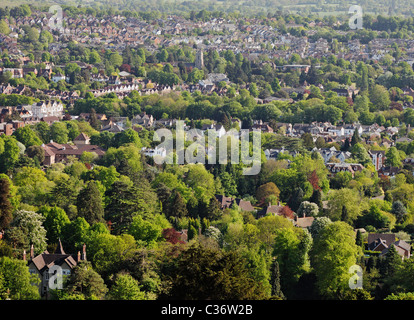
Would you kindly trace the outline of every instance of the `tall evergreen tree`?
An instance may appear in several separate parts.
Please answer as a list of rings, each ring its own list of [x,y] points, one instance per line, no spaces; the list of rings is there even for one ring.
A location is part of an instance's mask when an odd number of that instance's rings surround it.
[[[212,197],[210,200],[207,210],[207,214],[206,218],[213,220],[218,218],[222,212],[220,208],[220,204],[215,197]]]
[[[105,193],[105,197],[107,198],[108,202],[105,208],[105,219],[111,221],[114,229],[115,233],[120,233],[122,229],[126,227],[132,220],[132,214],[134,211],[134,193],[131,187],[127,183],[120,181],[116,181]]]
[[[278,92],[281,88],[279,81],[280,80],[276,77],[275,77],[272,82],[271,85],[272,89],[274,92]]]
[[[83,296],[85,299],[89,299],[93,298],[98,299],[103,299],[108,290],[102,278],[93,268],[91,262],[87,261],[82,261],[75,266],[71,275],[68,280],[67,287],[64,291],[65,294],[73,295],[76,294]]]
[[[89,122],[92,127],[97,130],[99,130],[101,126],[101,124],[97,117],[97,116],[96,112],[94,108],[92,108],[90,114]]]
[[[351,147],[350,140],[347,138],[346,138],[344,143],[341,148],[341,151],[349,151],[350,147]]]
[[[364,246],[363,245],[363,242],[362,235],[360,230],[358,230],[356,234],[356,245],[360,247]]]
[[[341,221],[348,222],[349,218],[348,210],[345,205],[342,206]]]
[[[119,234],[128,228],[132,221],[134,216],[139,214],[142,215],[143,219],[152,217],[156,214],[160,213],[159,201],[156,193],[152,190],[148,181],[142,176],[138,181],[131,185],[122,181],[115,181],[105,193],[106,203],[104,214],[105,220],[110,220],[112,224],[114,233]]]
[[[215,247],[206,246],[196,243],[183,252],[177,262],[175,267],[172,271],[172,287],[167,296],[161,296],[160,299],[172,297],[181,300],[262,300],[266,295],[263,284],[255,280],[250,276],[249,271],[243,259],[240,254],[234,251],[225,251]]]
[[[361,138],[360,138],[358,130],[354,130],[354,132],[351,139],[351,145],[354,146],[356,144],[361,142]]]
[[[398,267],[402,264],[402,259],[400,255],[398,253],[394,245],[391,245],[388,250],[388,251],[385,256],[385,259],[382,264],[381,272],[384,276],[388,278],[393,276]]]
[[[104,217],[104,211],[103,207],[101,194],[95,181],[91,180],[83,190],[81,190],[77,198],[78,217],[84,217],[87,222],[91,225],[98,222],[104,222],[103,215]]]
[[[271,277],[270,281],[271,289],[271,296],[278,297],[284,299],[284,295],[281,289],[280,280],[280,273],[279,264],[276,259],[274,259],[271,266]]]
[[[370,273],[373,269],[377,268],[378,262],[378,258],[374,256],[370,256],[368,260],[366,265],[367,271],[368,272]]]
[[[297,211],[303,199],[303,195],[304,195],[303,191],[300,187],[296,189],[289,199],[287,203],[288,206],[295,212]]]
[[[309,201],[317,204],[319,208],[319,212],[322,212],[323,210],[322,194],[322,190],[320,189],[315,189],[312,194],[311,199],[310,197]]]
[[[169,216],[172,216],[181,218],[188,215],[188,213],[186,205],[181,195],[177,190],[173,190],[171,197],[169,209]]]
[[[403,221],[404,221],[404,216],[406,215],[407,211],[403,203],[402,202],[397,200],[398,201],[393,202],[392,205],[391,213],[395,215],[397,219],[398,224],[399,223]]]
[[[197,237],[198,232],[197,231],[193,225],[189,225],[188,230],[188,240],[191,240]]]
[[[10,186],[9,182],[7,178],[3,178],[1,179],[0,180],[0,230],[7,228],[12,220],[12,214],[13,208],[10,201]]]
[[[169,205],[169,200],[172,194],[172,193],[171,189],[166,186],[165,184],[161,183],[157,186],[156,191],[158,199],[161,203],[162,207],[162,211],[167,215],[168,215]]]

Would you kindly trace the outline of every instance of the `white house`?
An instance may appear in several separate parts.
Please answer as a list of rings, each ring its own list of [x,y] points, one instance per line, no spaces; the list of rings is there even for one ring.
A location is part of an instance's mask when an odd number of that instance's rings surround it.
[[[215,130],[216,133],[216,137],[220,138],[226,134],[227,133],[224,127],[220,124],[211,124],[209,125],[204,125],[201,130],[204,131],[211,130]]]
[[[164,158],[168,155],[167,154],[166,149],[162,147],[161,148],[155,147],[154,149],[150,148],[143,147],[142,149],[143,153],[147,156],[154,157],[156,156]]]
[[[340,137],[340,136],[344,136],[345,135],[345,131],[343,127],[342,126],[340,127],[332,126],[330,127],[326,130],[330,133]]]
[[[32,116],[40,119],[44,117],[48,117],[53,116],[60,118],[64,115],[64,107],[62,103],[54,100],[50,100],[52,101],[43,101],[37,102],[31,105],[31,110]]]
[[[348,136],[352,136],[354,134],[355,130],[357,130],[360,136],[363,132],[363,129],[361,125],[346,125],[344,128],[344,135]]]
[[[51,79],[53,82],[57,82],[62,80],[66,81],[66,76],[60,73],[57,73],[53,75]]]
[[[324,163],[329,163],[332,158],[333,157],[337,158],[341,163],[345,162],[345,160],[350,158],[351,157],[351,153],[349,152],[339,151],[334,147],[317,149],[316,147],[311,151],[315,151],[317,152],[321,155],[324,160]]]

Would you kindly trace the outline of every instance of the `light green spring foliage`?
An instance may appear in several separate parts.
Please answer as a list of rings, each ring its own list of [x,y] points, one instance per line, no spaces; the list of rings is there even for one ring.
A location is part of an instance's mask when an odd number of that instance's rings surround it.
[[[312,265],[317,277],[317,286],[321,294],[328,297],[333,297],[338,290],[343,290],[347,289],[350,276],[349,271],[350,267],[356,264],[358,258],[362,253],[360,247],[356,246],[355,241],[355,233],[352,227],[346,223],[341,221],[336,221],[325,226],[319,233],[314,242],[311,258]]]
[[[7,257],[0,257],[0,300],[8,299],[15,300],[36,300],[40,298],[38,288],[34,284],[38,282],[37,276],[32,276],[29,272],[29,270],[25,261]]]

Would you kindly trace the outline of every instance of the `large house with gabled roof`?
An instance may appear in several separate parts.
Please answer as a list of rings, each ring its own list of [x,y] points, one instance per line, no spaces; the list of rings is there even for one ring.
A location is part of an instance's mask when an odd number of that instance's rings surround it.
[[[73,156],[79,159],[84,152],[94,153],[97,157],[101,157],[105,154],[105,150],[98,146],[89,144],[89,138],[86,134],[81,134],[75,139],[74,144],[61,144],[51,141],[48,143],[41,146],[45,152],[45,158],[42,164],[48,166],[58,162],[62,162],[66,161],[69,156]]]
[[[389,248],[393,245],[398,253],[403,259],[410,258],[411,254],[411,247],[408,243],[401,239],[396,241],[396,236],[392,233],[370,233],[368,236],[368,250],[381,252],[380,256],[388,253]]]
[[[51,276],[52,266],[59,266],[62,270],[62,276],[69,276],[71,273],[73,268],[81,261],[86,259],[86,247],[84,243],[82,253],[79,250],[77,254],[69,254],[64,251],[60,238],[58,245],[54,253],[50,253],[46,250],[37,256],[34,255],[34,248],[32,244],[30,254],[30,258],[28,261],[28,266],[30,274],[38,275],[40,280],[39,287],[39,292],[42,297],[47,295],[49,291],[49,280]],[[23,259],[26,260],[26,253],[24,250]]]

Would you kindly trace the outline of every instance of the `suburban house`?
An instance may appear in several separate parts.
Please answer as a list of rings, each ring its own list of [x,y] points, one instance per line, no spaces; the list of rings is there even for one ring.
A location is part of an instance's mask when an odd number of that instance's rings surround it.
[[[266,149],[264,152],[265,155],[267,160],[274,159],[272,160],[277,160],[279,156],[279,154],[284,153],[285,153],[285,151],[283,147],[279,149]]]
[[[210,130],[215,130],[216,134],[216,137],[220,138],[225,135],[227,133],[224,127],[220,124],[211,124],[207,125],[203,125],[201,130],[205,132],[205,131]]]
[[[254,131],[266,133],[272,133],[274,132],[273,128],[268,125],[269,124],[263,123],[256,123],[258,124],[254,124],[251,128],[252,131]]]
[[[36,256],[34,254],[34,248],[32,244],[30,251],[30,256],[28,262],[28,266],[30,274],[38,275],[40,279],[39,290],[41,296],[47,296],[49,289],[49,280],[53,270],[49,271],[53,266],[57,266],[61,267],[63,276],[69,276],[71,273],[73,268],[81,261],[86,259],[86,247],[84,243],[81,254],[79,250],[76,254],[67,254],[64,250],[60,238],[58,245],[54,253],[49,253],[47,250]],[[26,250],[23,253],[23,259],[26,260]]]
[[[111,122],[111,123],[103,127],[102,127],[100,131],[106,131],[114,133],[118,133],[124,131],[124,128],[118,125]]]
[[[58,73],[54,74],[51,78],[51,81],[56,82],[61,81],[63,81],[61,80],[66,81],[66,76],[60,73]]]
[[[257,217],[258,219],[265,216],[269,214],[274,215],[282,215],[282,210],[283,206],[279,204],[275,205],[273,205],[269,204],[262,209],[257,212]]]
[[[349,87],[347,88],[335,88],[331,89],[332,91],[337,93],[339,95],[337,96],[342,96],[352,98],[353,95],[356,95],[360,92],[358,91],[360,90]]]
[[[343,127],[344,131],[344,135],[347,136],[352,136],[354,134],[355,130],[359,132],[358,133],[360,136],[363,132],[363,127],[360,125],[348,124]]]
[[[3,74],[7,72],[9,72],[11,76],[11,78],[22,78],[24,77],[23,70],[22,68],[3,68],[1,74]]]
[[[314,217],[299,217],[295,216],[295,218],[294,225],[301,228],[305,229],[309,228],[312,224],[314,220]]]
[[[385,151],[381,150],[369,150],[368,152],[372,160],[373,165],[374,164],[376,171],[380,170],[384,165],[385,159]]]
[[[391,177],[396,175],[402,170],[398,167],[386,166],[382,166],[378,171],[378,175],[381,176],[391,176]]]
[[[216,85],[221,82],[229,83],[229,79],[225,74],[221,73],[209,73],[207,76],[207,80]]]
[[[364,166],[358,163],[326,163],[325,165],[326,167],[329,171],[331,175],[334,175],[339,172],[343,171],[347,171],[351,173],[353,178],[355,173],[355,172],[359,172],[363,170]]]
[[[252,205],[250,201],[242,200],[244,199],[235,198],[233,202],[232,206],[236,205],[243,211],[250,211],[248,212],[256,211],[256,210]]]
[[[381,252],[380,256],[385,255],[388,251],[391,245],[394,245],[398,253],[403,259],[410,258],[411,254],[411,247],[408,243],[403,240],[396,240],[395,234],[391,233],[386,234],[378,233],[369,233],[368,236],[368,245],[367,249],[373,251],[377,251]]]
[[[6,122],[1,122],[0,125],[0,135],[2,134],[9,135],[9,136],[13,134],[15,130],[16,130],[19,128],[24,127],[25,123],[23,121],[13,120],[12,121]]]
[[[327,132],[331,134],[336,136],[341,137],[345,135],[345,131],[343,126],[331,126],[327,128]]]
[[[149,115],[144,112],[138,115],[135,115],[131,122],[132,125],[140,125],[144,127],[150,127],[153,125],[154,121],[154,119],[152,115]]]
[[[0,134],[2,134],[10,136],[13,134],[14,130],[13,125],[12,123],[7,123],[4,122],[0,123]]]
[[[256,211],[256,210],[249,201],[237,198],[227,197],[223,195],[216,195],[215,197],[218,202],[219,202],[220,208],[221,209],[223,210],[229,208],[233,208],[237,206],[243,211],[253,212]]]
[[[316,151],[317,152],[321,155],[324,160],[324,163],[329,163],[332,158],[333,157],[337,159],[342,163],[343,162],[351,157],[351,153],[350,152],[337,150],[336,149],[335,147],[327,148],[321,148],[319,149],[315,147],[312,151]]]
[[[53,124],[55,122],[59,122],[60,120],[60,118],[56,116],[45,116],[47,117],[42,117],[41,120],[42,122],[46,122],[49,126]]]
[[[30,110],[33,117],[41,119],[42,118],[52,116],[56,117],[61,118],[64,116],[64,107],[62,103],[57,101],[52,100],[50,101],[43,101],[37,102],[30,106],[27,106]]]
[[[80,113],[79,118],[79,120],[84,119],[82,120],[89,121],[90,121],[91,117],[91,114],[89,113]],[[102,121],[108,120],[105,114],[102,114],[96,113],[96,116],[97,120]]]
[[[150,157],[159,157],[164,158],[167,156],[167,152],[166,149],[161,147],[161,148],[156,147],[154,148],[149,148],[143,147],[142,150],[143,154]]]
[[[79,145],[89,145],[90,143],[90,137],[85,134],[86,133],[81,133],[73,140],[74,144]]]
[[[85,151],[86,152],[95,153],[98,157],[102,157],[106,152],[100,147],[96,145],[92,145],[88,144],[89,140],[82,140],[89,138],[85,135],[80,135],[74,144],[59,144],[52,141],[47,144],[42,144],[42,148],[44,149],[45,153],[45,159],[42,164],[48,166],[58,162],[62,162],[66,161],[69,156],[74,156],[79,159]]]

